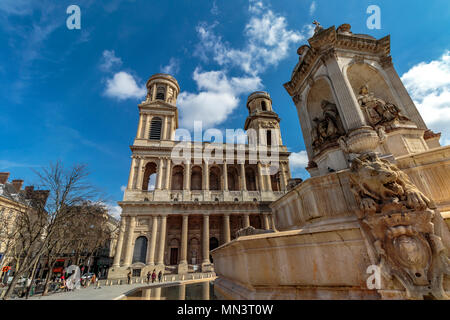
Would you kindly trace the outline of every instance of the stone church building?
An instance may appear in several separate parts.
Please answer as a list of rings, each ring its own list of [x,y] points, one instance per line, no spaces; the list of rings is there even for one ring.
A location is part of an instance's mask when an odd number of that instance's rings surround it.
[[[167,74],[155,74],[146,82],[148,93],[145,101],[139,104],[139,121],[136,137],[131,147],[132,159],[128,182],[123,199],[119,204],[123,208],[120,229],[113,265],[107,276],[111,279],[124,277],[130,272],[137,277],[145,275],[153,270],[183,274],[188,272],[213,270],[213,262],[209,251],[234,239],[238,230],[251,226],[257,229],[274,230],[274,222],[269,205],[287,192],[290,175],[287,147],[283,146],[280,131],[280,119],[272,108],[272,101],[268,93],[259,91],[251,94],[246,102],[249,113],[243,130],[254,133],[252,143],[230,144],[222,143],[217,148],[217,143],[203,142],[186,144],[189,156],[174,157],[174,150],[181,142],[175,140],[175,132],[178,127],[178,111],[176,103],[180,88],[175,78]],[[275,162],[267,160],[275,150],[278,155]],[[211,157],[205,157],[205,151],[212,148]]]

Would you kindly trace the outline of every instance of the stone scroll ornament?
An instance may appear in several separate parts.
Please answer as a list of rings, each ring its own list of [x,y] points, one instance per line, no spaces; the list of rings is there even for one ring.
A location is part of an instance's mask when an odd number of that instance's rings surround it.
[[[411,299],[421,299],[430,295],[436,299],[449,299],[443,288],[443,282],[444,274],[450,274],[450,264],[446,249],[440,237],[435,231],[433,220],[434,215],[439,214],[434,205],[409,179],[407,175],[388,161],[380,158],[374,153],[368,153],[359,156],[352,161],[351,170],[351,190],[355,195],[360,207],[359,218],[363,231],[368,238],[382,273],[389,280],[397,279],[406,290],[407,297]]]

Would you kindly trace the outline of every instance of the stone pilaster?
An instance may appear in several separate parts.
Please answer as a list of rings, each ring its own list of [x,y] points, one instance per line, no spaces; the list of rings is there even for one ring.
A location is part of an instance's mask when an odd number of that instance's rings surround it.
[[[258,161],[257,168],[258,168],[257,173],[258,177],[259,191],[264,191],[266,190],[264,182],[264,180],[262,172],[262,164],[259,162]]]

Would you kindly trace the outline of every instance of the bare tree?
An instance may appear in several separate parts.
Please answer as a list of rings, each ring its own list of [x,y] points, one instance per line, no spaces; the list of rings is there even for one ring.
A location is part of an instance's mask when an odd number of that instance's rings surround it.
[[[34,271],[37,264],[42,255],[57,232],[63,226],[65,221],[78,213],[78,207],[90,199],[95,199],[97,192],[87,181],[88,174],[86,166],[78,164],[68,169],[64,168],[61,162],[51,163],[48,167],[44,167],[39,171],[35,171],[40,181],[40,186],[49,190],[49,195],[47,200],[38,198],[33,200],[33,204],[27,212],[17,217],[17,222],[16,226],[18,230],[17,242],[15,246],[16,258],[16,271],[14,277],[5,294],[3,299],[9,299],[19,279],[30,271],[34,277]]]

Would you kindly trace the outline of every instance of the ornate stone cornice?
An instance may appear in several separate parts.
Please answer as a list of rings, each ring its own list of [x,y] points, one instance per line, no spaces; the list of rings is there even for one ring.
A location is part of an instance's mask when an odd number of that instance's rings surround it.
[[[334,55],[338,54],[340,49],[345,50],[357,51],[362,53],[360,56],[367,54],[378,56],[388,62],[390,58],[390,35],[378,40],[368,35],[356,34],[351,33],[349,24],[342,28],[337,29],[333,26],[325,30],[320,31],[308,40],[310,47],[304,45],[299,48],[300,56],[299,63],[295,68],[290,81],[284,84],[285,88],[291,96],[297,94],[300,88],[308,77],[317,60],[326,60]]]

